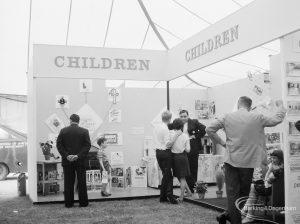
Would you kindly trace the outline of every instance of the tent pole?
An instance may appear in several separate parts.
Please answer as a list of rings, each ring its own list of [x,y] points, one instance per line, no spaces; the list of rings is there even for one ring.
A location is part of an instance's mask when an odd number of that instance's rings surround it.
[[[169,81],[167,81],[167,110],[170,110],[170,100],[169,87]]]

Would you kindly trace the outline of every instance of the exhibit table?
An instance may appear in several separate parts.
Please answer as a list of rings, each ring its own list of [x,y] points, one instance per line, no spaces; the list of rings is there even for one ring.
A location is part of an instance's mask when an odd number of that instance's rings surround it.
[[[202,181],[206,183],[214,183],[216,182],[215,178],[215,174],[218,169],[224,162],[224,156],[222,155],[202,154],[200,154],[198,160],[198,175],[197,177],[198,181]]]

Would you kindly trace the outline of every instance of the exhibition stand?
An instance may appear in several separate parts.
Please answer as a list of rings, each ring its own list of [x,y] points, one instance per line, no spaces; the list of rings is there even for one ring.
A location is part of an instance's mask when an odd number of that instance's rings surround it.
[[[149,186],[158,186],[159,176],[155,157],[150,158],[148,168],[144,150],[148,149],[147,141],[151,139],[153,127],[160,122],[161,113],[166,107],[167,102],[165,89],[129,89],[121,86],[117,88],[106,88],[105,80],[119,79],[123,80],[168,81],[241,53],[281,37],[281,51],[278,57],[270,60],[271,70],[271,82],[267,83],[262,74],[251,80],[247,78],[220,86],[206,89],[176,90],[168,90],[170,110],[178,117],[178,111],[183,108],[189,110],[191,117],[199,118],[201,123],[208,124],[215,117],[232,111],[238,97],[245,95],[252,97],[259,110],[260,103],[267,99],[283,98],[289,110],[287,118],[283,125],[267,130],[271,136],[279,136],[279,142],[269,142],[269,147],[278,147],[285,151],[285,206],[300,208],[299,179],[300,175],[299,136],[290,134],[289,123],[299,119],[300,93],[293,89],[288,90],[289,82],[300,85],[299,77],[300,59],[299,34],[290,34],[300,29],[299,0],[264,0],[256,1],[167,51],[120,49],[89,47],[46,45],[34,45],[32,65],[28,78],[28,149],[29,196],[33,202],[63,201],[63,186],[57,183],[63,178],[59,155],[55,147],[55,142],[60,129],[68,125],[68,117],[73,113],[77,113],[81,118],[81,126],[88,129],[93,145],[100,135],[104,135],[108,140],[108,150],[113,169],[113,198],[122,190],[124,199],[130,195],[141,197],[145,195],[156,196],[160,193],[156,189],[147,188],[147,174]],[[214,173],[223,161],[224,149],[218,146],[213,155],[201,155],[199,159],[200,171],[197,178],[206,182],[214,182]],[[99,186],[101,182],[101,174],[95,169],[88,171],[89,199],[100,199]],[[285,213],[286,223],[299,223],[300,215],[297,209]],[[53,141],[50,162],[46,162],[46,155],[40,144],[49,141]],[[203,117],[212,102],[215,108],[213,113]],[[283,17],[278,16],[282,11],[289,12]],[[259,86],[261,91],[253,91],[254,86]],[[264,113],[272,112],[272,104]],[[149,167],[153,172],[154,177],[150,177]],[[198,108],[199,102],[207,106]],[[42,183],[42,193],[38,186]],[[279,62],[274,66],[273,59]],[[134,192],[140,192],[137,196]]]

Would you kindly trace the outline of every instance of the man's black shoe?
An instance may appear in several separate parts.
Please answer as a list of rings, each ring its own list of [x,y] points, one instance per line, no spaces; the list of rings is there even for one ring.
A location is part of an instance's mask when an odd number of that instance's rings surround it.
[[[168,201],[172,204],[178,204],[178,202],[173,196],[169,196],[168,198],[167,196]]]
[[[216,217],[216,218],[219,223],[220,224],[226,224],[226,220],[230,221],[229,215],[228,212],[223,212],[223,213]]]
[[[86,203],[85,204],[81,204],[78,206],[82,207],[86,207],[90,204]]]

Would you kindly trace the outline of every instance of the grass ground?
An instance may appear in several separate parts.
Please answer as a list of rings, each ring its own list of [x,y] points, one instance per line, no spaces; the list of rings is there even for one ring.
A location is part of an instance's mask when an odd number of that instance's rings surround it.
[[[177,205],[172,205],[168,203],[159,203],[157,199],[147,199],[124,201],[91,202],[89,207],[83,208],[76,206],[70,209],[65,208],[63,204],[53,204],[33,205],[27,197],[15,197],[17,198],[3,199],[0,200],[0,224],[12,223],[25,224],[45,223],[49,224],[60,223],[78,223],[83,224],[88,223],[115,224],[119,223],[150,224],[182,224],[203,223],[207,224],[212,223],[216,223],[215,218],[218,213],[217,212],[194,205],[187,202]]]

